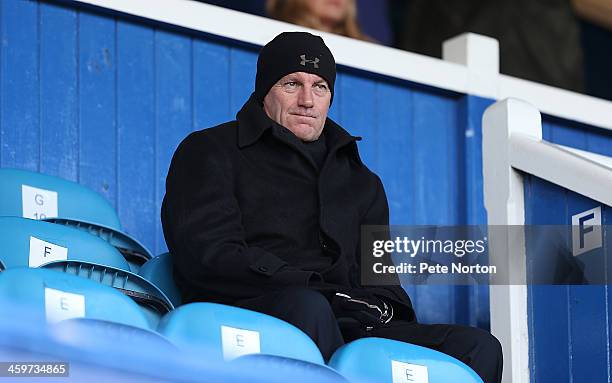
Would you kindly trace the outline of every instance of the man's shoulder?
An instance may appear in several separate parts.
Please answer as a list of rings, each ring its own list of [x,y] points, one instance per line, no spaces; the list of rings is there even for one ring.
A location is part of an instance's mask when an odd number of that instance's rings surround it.
[[[195,140],[227,140],[237,136],[237,132],[238,122],[235,120],[231,121],[225,122],[215,126],[209,127],[195,131],[189,134],[186,139]]]
[[[237,121],[229,121],[224,123],[192,132],[184,138],[180,145],[181,147],[190,146],[205,146],[214,145],[229,146],[233,144],[235,147],[237,136]]]
[[[175,158],[189,159],[200,158],[226,156],[232,149],[237,147],[237,121],[229,121],[222,124],[192,132],[185,137],[179,144],[174,155]]]

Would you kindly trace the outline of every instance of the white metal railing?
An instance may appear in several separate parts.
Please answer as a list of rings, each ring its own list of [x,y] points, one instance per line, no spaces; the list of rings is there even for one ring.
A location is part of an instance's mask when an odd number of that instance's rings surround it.
[[[523,176],[521,172],[528,173],[612,207],[612,158],[542,141],[541,113],[533,106],[517,99],[507,99],[498,102],[487,109],[483,117],[483,160],[484,196],[489,225],[525,225]],[[509,286],[490,286],[491,330],[502,342],[505,356],[504,382],[529,382],[529,348],[527,306],[527,285],[523,283]],[[501,233],[496,238],[490,233],[490,256],[493,263],[508,268],[510,280],[517,283],[526,281],[526,254],[524,238],[512,241]]]
[[[283,31],[292,30],[307,30],[321,35],[332,50],[338,64],[462,93],[476,95],[497,100],[513,97],[525,100],[547,114],[612,130],[612,102],[504,75],[499,74],[499,51],[497,41],[487,37],[471,34],[465,34],[445,42],[443,46],[443,60],[327,33],[312,30],[294,25],[190,0],[73,0],[75,1],[105,8],[128,14],[261,46]]]

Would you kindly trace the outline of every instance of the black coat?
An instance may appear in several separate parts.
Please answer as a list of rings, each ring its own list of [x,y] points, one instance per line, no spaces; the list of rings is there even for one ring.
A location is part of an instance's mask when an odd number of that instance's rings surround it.
[[[328,118],[324,130],[329,155],[320,170],[293,133],[268,118],[260,105],[251,97],[237,115],[237,120],[190,134],[179,146],[173,157],[166,182],[166,193],[162,207],[162,222],[166,241],[174,263],[175,279],[183,294],[184,302],[209,301],[230,304],[238,300],[250,298],[287,286],[309,287],[325,293],[361,288],[359,268],[360,225],[388,225],[388,206],[381,180],[360,161],[356,143],[360,138],[352,136]],[[409,298],[401,287],[366,287],[367,292],[387,299],[403,319],[414,320],[414,315]]]

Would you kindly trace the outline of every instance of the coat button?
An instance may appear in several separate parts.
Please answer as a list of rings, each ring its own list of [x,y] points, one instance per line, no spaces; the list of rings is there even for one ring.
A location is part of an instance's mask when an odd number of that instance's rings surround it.
[[[326,240],[322,233],[320,231],[319,235],[319,239],[321,247],[325,250],[327,250],[329,249],[329,245],[328,245]]]
[[[264,266],[259,266],[258,269],[259,271],[264,272],[264,273],[268,271],[268,268]]]

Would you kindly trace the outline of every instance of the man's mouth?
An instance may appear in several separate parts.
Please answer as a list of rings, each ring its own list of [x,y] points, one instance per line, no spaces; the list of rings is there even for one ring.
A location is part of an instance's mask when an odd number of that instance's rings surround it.
[[[310,118],[314,118],[312,119],[316,118],[315,116],[311,115],[295,113],[290,113],[291,115],[301,117]]]

